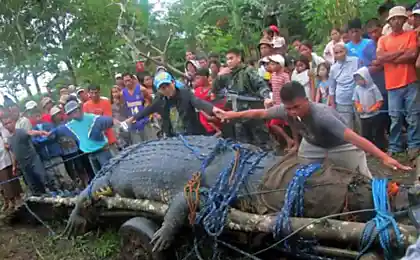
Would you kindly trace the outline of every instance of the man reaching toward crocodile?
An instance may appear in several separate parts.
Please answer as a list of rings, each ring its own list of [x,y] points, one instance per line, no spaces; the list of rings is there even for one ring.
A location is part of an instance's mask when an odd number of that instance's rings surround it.
[[[310,102],[306,97],[304,89],[302,85],[296,82],[291,82],[284,85],[280,92],[280,96],[283,104],[279,106],[275,106],[268,109],[257,109],[238,112],[228,111],[216,111],[217,116],[224,120],[235,119],[249,118],[270,119],[279,118],[287,121],[292,128],[295,144],[299,144],[298,133],[303,137],[299,147],[298,156],[313,161],[319,161],[327,158],[333,163],[338,166],[353,170],[358,169],[360,173],[372,179],[372,176],[367,165],[366,152],[378,158],[387,166],[395,170],[399,169],[406,170],[410,170],[410,167],[402,165],[397,161],[379,149],[368,140],[360,136],[346,126],[344,121],[336,111],[331,108],[324,105]],[[299,146],[295,145],[291,151],[297,151]]]
[[[210,103],[196,98],[190,90],[186,88],[182,88],[180,89],[175,87],[175,82],[170,74],[166,72],[162,72],[155,76],[155,85],[160,95],[156,97],[152,104],[132,117],[128,118],[125,122],[132,123],[137,120],[140,120],[154,113],[159,113],[162,117],[162,128],[166,136],[174,136],[178,134],[195,135],[206,134],[204,127],[200,123],[196,110],[201,110],[208,114],[212,114],[220,109],[216,108]]]

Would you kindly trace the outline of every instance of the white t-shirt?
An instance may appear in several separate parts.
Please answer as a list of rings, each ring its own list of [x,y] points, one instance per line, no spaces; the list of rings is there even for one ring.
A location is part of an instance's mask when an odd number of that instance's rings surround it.
[[[305,92],[308,98],[311,100],[310,89],[310,79],[308,74],[309,70],[306,70],[300,73],[299,73],[295,70],[293,70],[291,78],[292,81],[296,81],[300,83],[300,84],[304,86]]]
[[[1,133],[0,140],[0,170],[2,170],[12,165],[12,161],[10,155],[10,153],[6,150],[5,145],[6,143],[7,145],[7,140],[10,135],[10,133],[4,128],[2,124],[0,124],[0,135]]]

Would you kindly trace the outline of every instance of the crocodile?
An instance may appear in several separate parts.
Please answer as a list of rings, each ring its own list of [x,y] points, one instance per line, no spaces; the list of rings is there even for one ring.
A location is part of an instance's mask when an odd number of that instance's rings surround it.
[[[152,240],[155,251],[161,251],[169,247],[176,233],[186,222],[189,211],[184,192],[184,187],[194,173],[200,171],[203,159],[214,151],[218,144],[226,140],[208,136],[186,136],[161,139],[138,144],[128,147],[104,166],[87,188],[80,193],[76,202],[75,207],[70,215],[64,234],[73,235],[83,229],[87,222],[85,215],[92,201],[99,196],[117,196],[136,199],[146,199],[163,202],[169,205],[161,227],[155,234]],[[359,173],[324,164],[319,173],[314,174],[308,178],[306,183],[307,187],[304,198],[305,212],[305,217],[318,217],[343,212],[345,203],[346,210],[356,210],[373,208],[373,202],[371,196],[370,180]],[[266,214],[278,212],[281,208],[284,198],[284,189],[293,177],[300,161],[292,158],[287,159],[268,152],[261,160],[260,156],[262,151],[253,145],[241,144],[243,148],[255,152],[248,160],[248,168],[254,161],[256,165],[252,173],[248,174],[238,193],[251,195],[238,197],[232,206],[249,213]],[[218,152],[202,174],[201,187],[211,188],[215,184],[218,176],[231,162],[234,155],[234,145],[230,144]],[[400,205],[394,205],[394,209],[400,209],[408,206],[407,193],[399,192],[395,200]],[[274,191],[263,196],[250,194],[269,190]],[[338,203],[330,202],[333,196]],[[372,216],[365,216],[365,221],[369,220]],[[283,191],[278,190],[283,187]]]

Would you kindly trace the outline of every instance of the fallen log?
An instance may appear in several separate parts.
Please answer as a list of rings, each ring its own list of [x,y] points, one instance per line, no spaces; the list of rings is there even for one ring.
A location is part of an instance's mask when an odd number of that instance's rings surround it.
[[[328,216],[320,219],[306,218],[290,218],[292,230],[296,231],[299,236],[307,238],[313,238],[322,240],[337,241],[348,244],[358,244],[365,225],[364,223],[334,220]],[[276,217],[271,215],[260,215],[243,212],[232,208],[229,214],[229,219],[227,223],[227,227],[232,230],[250,232],[256,232],[271,233]],[[159,217],[163,217],[168,209],[168,205],[160,202],[143,199],[133,199],[118,197],[103,197],[94,205],[105,207],[109,209],[120,209],[137,211],[150,213]],[[28,197],[26,201],[37,203],[51,204],[56,207],[62,205],[69,207],[74,206],[77,198]],[[405,249],[411,244],[415,243],[417,237],[416,228],[406,225],[398,224],[401,232]],[[396,246],[395,233],[390,229],[392,245]],[[379,241],[375,241],[377,246],[380,246]]]

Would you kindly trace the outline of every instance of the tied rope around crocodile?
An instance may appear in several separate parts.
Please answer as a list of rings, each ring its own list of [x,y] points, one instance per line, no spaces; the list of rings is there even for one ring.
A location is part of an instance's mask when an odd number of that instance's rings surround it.
[[[356,260],[360,259],[371,247],[378,235],[381,247],[383,248],[385,259],[389,260],[396,258],[393,254],[391,243],[391,237],[388,228],[390,224],[393,229],[397,242],[398,249],[404,248],[400,230],[399,229],[397,223],[392,214],[390,205],[389,204],[387,188],[388,184],[388,179],[380,179],[374,178],[372,181],[372,194],[376,215],[373,219],[366,223],[366,225],[362,233],[360,244],[360,253]]]
[[[300,166],[296,171],[295,175],[289,184],[285,196],[284,204],[278,215],[273,230],[273,234],[275,238],[279,238],[282,234],[286,233],[288,234],[292,232],[290,217],[303,217],[304,211],[304,192],[306,180],[321,168],[322,164],[318,163],[311,164]],[[284,243],[285,248],[282,250],[288,253],[292,253],[297,256],[306,259],[331,259],[311,254],[310,249],[315,243],[314,241],[304,240],[301,239],[297,241],[300,247],[294,249],[298,252],[293,252],[290,246],[286,239]]]
[[[201,223],[209,236],[216,238],[223,232],[227,218],[229,207],[236,197],[237,193],[249,174],[252,174],[259,163],[267,154],[266,152],[254,152],[248,149],[242,147],[238,144],[234,144],[231,148],[235,151],[235,155],[231,161],[229,166],[221,172],[214,186],[209,189],[206,193],[207,198],[196,219],[196,224]],[[246,164],[251,157],[257,157],[248,168]]]

